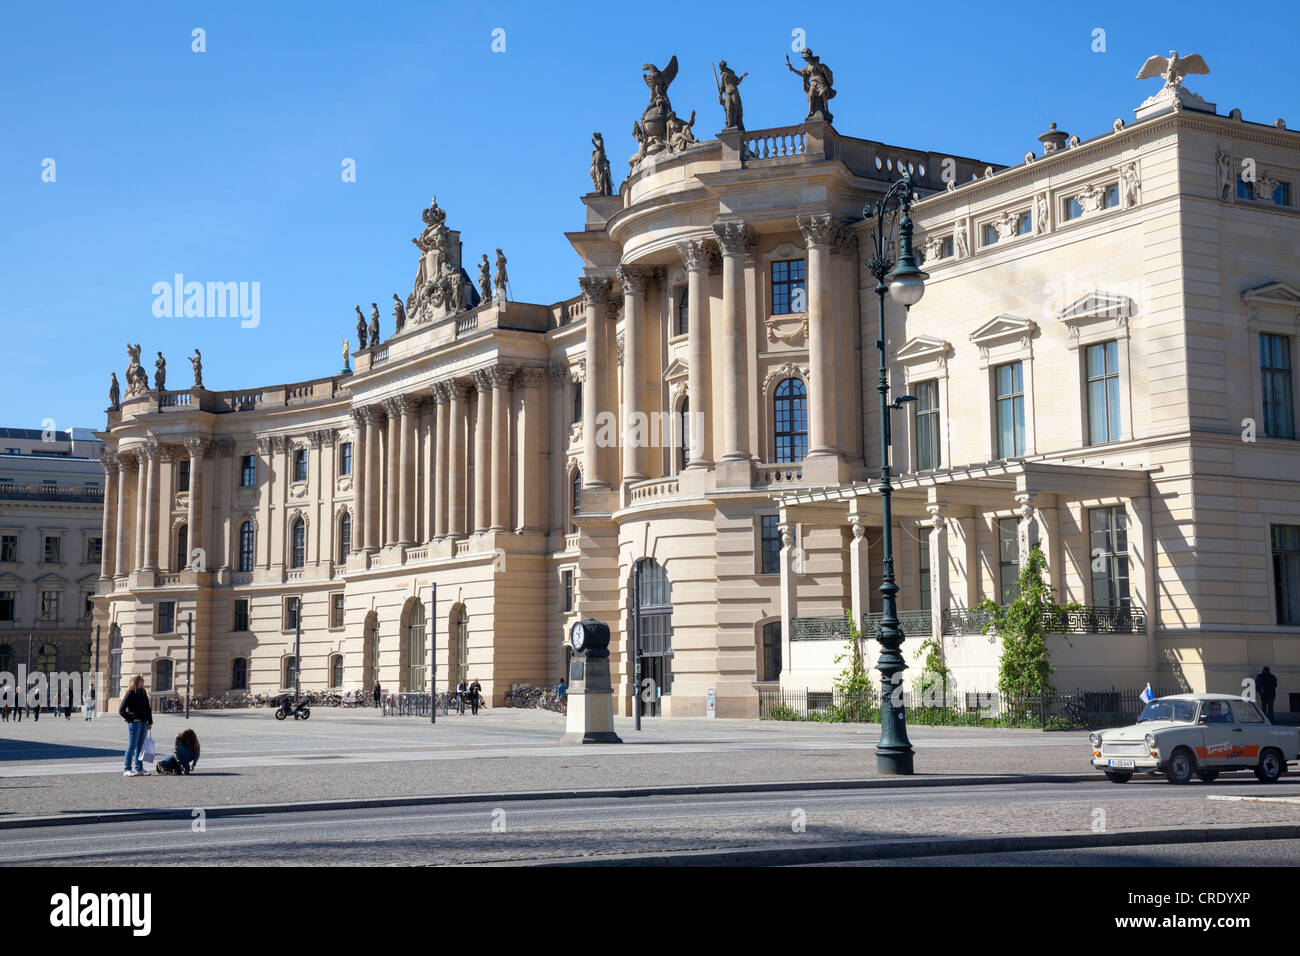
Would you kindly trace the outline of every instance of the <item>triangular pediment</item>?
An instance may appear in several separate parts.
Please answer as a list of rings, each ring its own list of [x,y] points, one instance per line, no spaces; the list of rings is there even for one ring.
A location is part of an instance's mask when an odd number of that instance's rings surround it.
[[[679,358],[672,360],[663,375],[663,381],[671,381],[681,378],[688,376],[688,366],[686,362]]]
[[[950,343],[945,340],[929,336],[916,336],[906,342],[895,354],[895,360],[903,362],[946,357],[951,348]]]
[[[83,587],[89,586],[93,588],[97,584],[98,574],[90,573],[77,580],[77,584]]]
[[[1037,330],[1037,325],[1031,320],[1008,314],[1001,314],[978,328],[970,334],[970,341],[980,345],[986,345],[1001,339],[1034,334]]]
[[[26,580],[11,572],[7,571],[0,574],[0,589],[7,585],[22,585]]]
[[[1293,307],[1300,306],[1300,290],[1284,282],[1275,282],[1243,292],[1242,297],[1243,301],[1253,303],[1271,304],[1286,307]]]
[[[34,583],[41,585],[58,585],[65,586],[70,582],[59,574],[50,572],[35,579]]]
[[[1064,308],[1056,312],[1056,318],[1067,323],[1095,319],[1127,319],[1133,316],[1136,312],[1133,300],[1126,296],[1095,290],[1082,296]]]

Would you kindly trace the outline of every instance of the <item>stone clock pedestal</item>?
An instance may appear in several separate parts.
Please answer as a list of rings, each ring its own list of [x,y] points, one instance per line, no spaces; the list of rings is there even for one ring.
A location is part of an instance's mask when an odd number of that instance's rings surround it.
[[[608,656],[590,657],[584,654],[575,654],[570,666],[566,731],[560,739],[560,744],[621,744],[621,740],[613,730],[613,689],[610,681]]]

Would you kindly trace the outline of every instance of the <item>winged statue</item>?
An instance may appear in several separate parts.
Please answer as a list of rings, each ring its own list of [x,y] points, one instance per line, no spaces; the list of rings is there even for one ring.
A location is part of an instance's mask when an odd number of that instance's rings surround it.
[[[678,60],[674,54],[669,62],[662,71],[650,63],[643,64],[643,78],[650,91],[650,105],[668,107],[667,89],[676,77],[678,72]]]
[[[1143,65],[1136,78],[1141,79],[1160,77],[1164,79],[1164,90],[1177,89],[1188,74],[1208,75],[1210,71],[1202,56],[1196,53],[1182,58],[1172,49],[1168,58],[1157,55],[1150,57]]]

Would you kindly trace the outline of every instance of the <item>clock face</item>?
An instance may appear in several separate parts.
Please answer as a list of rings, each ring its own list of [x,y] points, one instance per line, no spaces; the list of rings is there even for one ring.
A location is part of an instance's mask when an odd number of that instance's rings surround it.
[[[575,650],[581,650],[585,640],[585,630],[581,622],[576,622],[571,629],[571,644]]]

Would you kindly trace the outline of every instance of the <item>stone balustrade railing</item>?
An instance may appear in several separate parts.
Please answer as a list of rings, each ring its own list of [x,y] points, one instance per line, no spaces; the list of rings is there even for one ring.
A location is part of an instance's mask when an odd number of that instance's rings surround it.
[[[411,547],[406,549],[405,554],[405,560],[408,562],[427,560],[429,553],[429,549],[426,545],[419,547]]]
[[[580,535],[577,531],[565,535],[565,551],[578,551]]]
[[[457,318],[456,323],[456,335],[459,336],[474,331],[478,328],[478,312],[471,312]]]
[[[639,482],[629,488],[629,500],[633,503],[658,498],[673,496],[679,492],[679,479],[674,477]]]
[[[456,542],[455,553],[457,556],[470,554],[470,540],[459,540]]]
[[[157,574],[156,581],[156,586],[162,587],[177,586],[181,584],[181,572],[165,572]]]
[[[370,363],[371,367],[387,361],[389,354],[389,349],[387,345],[383,345],[375,348],[371,352],[371,359]]]
[[[181,391],[162,391],[158,393],[158,403],[160,408],[179,407],[189,407],[191,404],[191,393],[188,391]]]
[[[774,463],[758,464],[753,466],[752,483],[757,486],[779,484],[801,483],[803,479],[802,463]]]
[[[745,161],[779,158],[804,154],[807,150],[807,141],[805,132],[802,126],[787,127],[748,132],[744,134],[743,145]]]
[[[103,501],[104,489],[100,485],[49,484],[30,482],[0,481],[0,499],[11,500],[39,500],[69,502],[84,502],[99,503]]]

